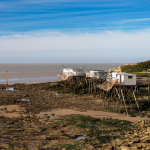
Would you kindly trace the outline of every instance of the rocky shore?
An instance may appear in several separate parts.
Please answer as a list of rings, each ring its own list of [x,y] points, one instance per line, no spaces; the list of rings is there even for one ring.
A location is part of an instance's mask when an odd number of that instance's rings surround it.
[[[95,150],[106,149],[115,150],[138,149],[143,149],[147,150],[150,149],[150,121],[144,119],[136,123],[130,121],[115,119],[115,117],[109,117],[105,116],[104,112],[99,112],[100,115],[96,112],[94,116],[94,111],[100,111],[102,111],[97,107],[101,105],[101,100],[97,97],[92,97],[87,95],[83,95],[62,94],[55,91],[47,90],[43,90],[47,87],[55,83],[50,83],[34,84],[27,85],[25,84],[18,84],[12,85],[7,88],[3,85],[0,86],[0,149],[13,149],[17,150],[40,149],[85,149]],[[74,111],[75,115],[69,115],[69,110]],[[86,112],[89,116],[89,111],[91,111],[91,115],[92,117],[87,117]],[[63,112],[58,113],[57,109],[61,109]],[[85,137],[81,140],[76,139],[81,137]],[[63,113],[64,108],[68,113]],[[112,113],[108,114],[111,116]],[[80,116],[80,112],[82,115]],[[93,110],[93,116],[92,115]]]

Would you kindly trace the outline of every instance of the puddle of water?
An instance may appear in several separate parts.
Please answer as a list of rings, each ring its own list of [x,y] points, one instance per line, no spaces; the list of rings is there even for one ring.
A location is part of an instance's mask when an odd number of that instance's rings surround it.
[[[2,142],[3,141],[8,139],[5,139],[1,138]]]
[[[29,101],[29,99],[21,99],[19,100],[25,101]]]
[[[40,112],[41,115],[43,112]]]
[[[33,140],[32,142],[34,143],[38,143],[40,141],[37,141]]]
[[[85,137],[77,137],[76,140],[81,140],[87,138]]]
[[[53,116],[51,115],[47,115],[51,118],[53,118]]]
[[[45,134],[44,134],[40,136],[45,136]]]
[[[53,114],[55,115],[47,115],[51,117],[50,118],[56,117],[58,115]]]
[[[47,145],[44,145],[40,148],[45,148],[43,147]]]
[[[25,139],[23,136],[22,139]]]
[[[36,146],[31,145],[27,145],[27,146],[34,147]]]
[[[8,142],[3,142],[6,143],[10,143]]]
[[[1,136],[5,136],[7,135],[3,135]]]
[[[56,96],[60,96],[62,94],[55,93]]]
[[[6,88],[7,92],[9,90],[10,91],[14,91],[14,88]]]

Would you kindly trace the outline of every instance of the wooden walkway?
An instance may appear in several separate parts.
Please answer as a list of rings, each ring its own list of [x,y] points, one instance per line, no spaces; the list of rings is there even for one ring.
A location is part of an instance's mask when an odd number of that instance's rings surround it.
[[[136,80],[136,84],[139,85],[150,85],[150,78],[146,78],[142,77],[144,78],[137,78]]]

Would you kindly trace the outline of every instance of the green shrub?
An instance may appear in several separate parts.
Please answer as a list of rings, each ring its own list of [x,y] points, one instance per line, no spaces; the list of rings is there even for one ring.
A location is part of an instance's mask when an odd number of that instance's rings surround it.
[[[124,72],[130,73],[131,72],[135,72],[137,65],[126,65],[122,67],[121,71]]]
[[[142,62],[138,63],[136,68],[135,72],[140,72],[144,70],[145,69],[150,69],[150,61],[144,61],[146,62]]]

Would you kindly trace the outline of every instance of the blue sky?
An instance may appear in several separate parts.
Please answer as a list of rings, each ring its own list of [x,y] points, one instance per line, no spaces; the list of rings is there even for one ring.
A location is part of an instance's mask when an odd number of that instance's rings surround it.
[[[146,0],[128,0],[124,1],[116,0],[53,0],[0,0],[0,63],[24,63],[31,62],[35,63],[48,62],[52,63],[63,62],[73,63],[76,62],[93,62],[99,63],[113,62],[111,63],[120,62],[137,62],[149,59],[150,53],[150,1]]]

